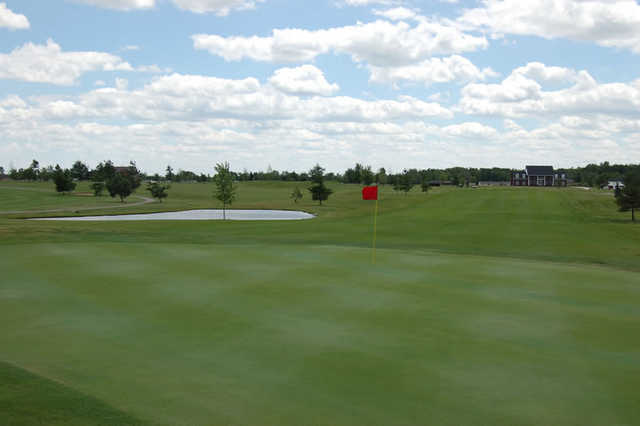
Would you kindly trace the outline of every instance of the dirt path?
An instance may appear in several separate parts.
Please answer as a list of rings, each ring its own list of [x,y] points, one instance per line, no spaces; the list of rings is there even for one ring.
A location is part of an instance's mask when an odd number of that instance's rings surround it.
[[[133,196],[143,201],[129,204],[112,205],[106,206],[74,207],[54,209],[42,210],[34,210],[12,211],[0,211],[0,215],[16,214],[47,213],[67,212],[71,211],[71,212],[109,209],[131,207],[152,203],[155,201],[154,199],[142,196]]]

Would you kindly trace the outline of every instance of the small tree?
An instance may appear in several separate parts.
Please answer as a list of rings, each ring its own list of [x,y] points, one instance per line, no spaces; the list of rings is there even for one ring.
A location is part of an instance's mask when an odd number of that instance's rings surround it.
[[[223,163],[218,163],[215,167],[216,174],[214,178],[214,182],[216,186],[216,189],[214,194],[215,198],[223,203],[223,220],[226,220],[226,206],[231,205],[236,198],[236,188],[234,184],[234,179],[228,162]]]
[[[375,180],[375,176],[373,172],[372,171],[371,166],[367,166],[363,168],[362,168],[360,173],[361,175],[361,181],[364,185],[368,186],[372,184]]]
[[[70,192],[74,190],[76,186],[71,175],[71,172],[67,169],[65,170],[61,169],[59,165],[56,166],[53,177],[57,192],[64,193]]]
[[[94,193],[94,196],[99,197],[97,196],[102,196],[102,194],[105,189],[105,183],[101,181],[97,182],[93,182],[90,186]]]
[[[428,183],[427,179],[423,179],[421,183],[421,188],[422,192],[426,193],[429,191],[430,187],[429,183]]]
[[[165,180],[172,181],[174,176],[173,171],[173,169],[169,164],[166,169],[166,173],[165,177],[167,179]]]
[[[315,201],[319,201],[319,204],[322,205],[322,201],[326,201],[333,191],[324,185],[324,169],[318,163],[314,168],[310,170],[310,177],[312,184],[308,189],[312,194],[312,199]]]
[[[167,191],[170,187],[170,185],[163,185],[157,182],[149,182],[147,185],[147,189],[151,194],[153,198],[157,198],[161,203],[163,199],[168,197]]]
[[[116,173],[113,178],[109,179],[106,183],[106,187],[112,197],[120,196],[121,202],[133,192],[133,188],[130,180],[126,177],[119,173]]]
[[[410,190],[411,191],[414,185],[411,176],[407,170],[404,170],[402,174],[398,175],[394,183],[393,189],[396,191],[404,191],[406,196]]]
[[[635,222],[635,209],[640,209],[640,169],[638,169],[628,173],[624,180],[624,188],[621,189],[616,187],[615,198],[621,212],[631,211],[632,215],[632,221]]]
[[[303,198],[303,194],[299,188],[300,187],[296,186],[290,196],[290,198],[294,200],[294,203],[296,203]]]
[[[74,179],[81,180],[81,181],[88,180],[89,176],[89,170],[87,166],[83,163],[80,161],[76,161],[73,165],[71,169],[71,172]]]

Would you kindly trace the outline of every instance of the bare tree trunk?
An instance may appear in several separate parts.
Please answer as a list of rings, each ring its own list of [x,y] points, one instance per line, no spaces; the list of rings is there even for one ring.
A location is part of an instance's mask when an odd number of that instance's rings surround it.
[[[223,203],[223,220],[226,220],[226,205],[227,204]]]

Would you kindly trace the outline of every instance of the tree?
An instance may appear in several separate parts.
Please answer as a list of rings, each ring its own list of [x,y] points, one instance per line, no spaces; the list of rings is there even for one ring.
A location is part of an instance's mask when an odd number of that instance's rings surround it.
[[[404,191],[406,196],[414,185],[411,175],[408,170],[405,169],[402,174],[398,176],[394,184],[394,190],[399,191]]]
[[[5,171],[4,167],[0,166],[0,178],[4,177],[4,173]]]
[[[55,187],[56,185],[56,191],[64,194],[65,193],[73,191],[77,185],[73,181],[70,170],[66,169],[66,170],[61,169],[59,165],[56,165],[53,176]]]
[[[90,186],[94,193],[94,196],[99,197],[97,196],[102,196],[102,194],[105,188],[105,183],[100,181],[101,182],[95,182],[90,185]]]
[[[148,182],[147,189],[151,194],[153,198],[157,198],[161,203],[163,198],[167,198],[168,194],[167,191],[170,187],[170,185],[163,185],[157,182]]]
[[[424,178],[421,183],[421,188],[422,192],[426,193],[429,191],[430,187],[430,186],[427,179],[425,178]]]
[[[375,177],[376,183],[380,184],[381,185],[385,185],[387,182],[387,176],[385,168],[380,168],[377,173]]]
[[[367,166],[363,168],[362,168],[360,173],[361,175],[361,181],[364,185],[368,186],[372,184],[374,182],[375,178],[374,174],[372,171],[371,166]]]
[[[83,180],[88,180],[89,176],[89,170],[87,166],[83,163],[80,161],[76,161],[73,165],[71,169],[71,173],[73,178],[75,179],[85,181]]]
[[[623,189],[617,188],[615,194],[615,199],[621,212],[631,211],[632,215],[632,221],[635,222],[635,209],[640,209],[640,168],[630,172],[625,176]]]
[[[296,186],[290,196],[290,198],[294,200],[294,203],[296,203],[303,198],[303,194],[299,188],[300,187]]]
[[[232,172],[230,170],[230,166],[228,162],[216,164],[215,168],[216,174],[214,177],[214,181],[216,188],[214,195],[216,199],[217,199],[223,203],[223,220],[226,220],[226,206],[231,205],[236,198],[236,189]]]
[[[324,170],[319,164],[315,164],[317,165],[309,172],[312,184],[308,189],[312,194],[312,199],[315,201],[319,201],[319,204],[322,205],[322,201],[326,201],[333,191],[324,185]]]
[[[173,169],[169,164],[166,169],[166,174],[165,176],[168,181],[172,181],[174,176],[173,171]]]
[[[113,177],[106,182],[106,187],[112,197],[119,196],[121,200],[121,202],[133,192],[133,188],[130,180],[126,177],[120,173],[116,173]]]

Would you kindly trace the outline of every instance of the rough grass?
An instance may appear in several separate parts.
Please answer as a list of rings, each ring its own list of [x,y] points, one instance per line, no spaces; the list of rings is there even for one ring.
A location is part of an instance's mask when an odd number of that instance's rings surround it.
[[[570,425],[633,424],[640,415],[640,342],[637,338],[640,322],[640,227],[632,225],[626,215],[616,212],[611,197],[579,190],[493,189],[440,189],[428,194],[395,195],[386,187],[380,204],[378,265],[370,266],[371,203],[360,201],[358,186],[335,185],[336,194],[321,208],[303,199],[302,209],[320,214],[316,220],[296,222],[47,223],[0,218],[0,359],[21,366],[134,419],[158,424],[389,425],[415,424]],[[292,208],[290,183],[256,183],[241,185],[237,207]],[[17,424],[38,424],[33,417],[21,416],[18,401],[50,400],[71,423],[85,419],[73,408],[86,402],[53,399],[48,387],[26,386],[22,392],[7,392],[14,401],[8,411]],[[211,185],[173,185],[168,203],[133,208],[217,207],[210,197]],[[96,410],[91,420],[110,425],[107,415]]]

